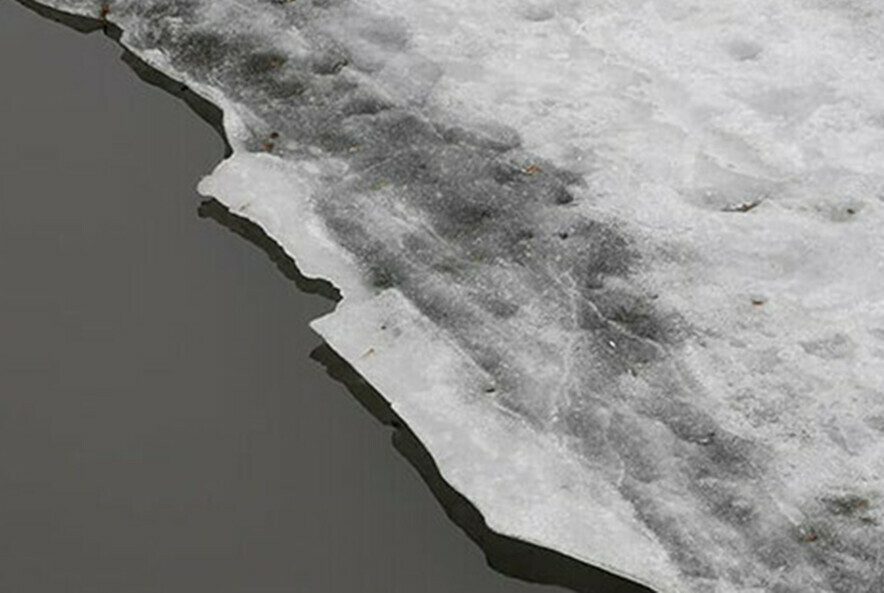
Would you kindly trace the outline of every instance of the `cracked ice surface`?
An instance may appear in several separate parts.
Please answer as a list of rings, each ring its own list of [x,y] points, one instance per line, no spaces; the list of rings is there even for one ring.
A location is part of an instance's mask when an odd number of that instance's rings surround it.
[[[581,1],[507,0],[179,0],[44,0],[58,10],[107,19],[124,30],[122,42],[144,60],[222,107],[234,155],[201,183],[201,190],[262,225],[296,260],[305,274],[329,278],[345,297],[334,313],[313,323],[315,328],[388,399],[432,453],[446,479],[480,508],[491,528],[636,579],[662,592],[800,592],[859,593],[884,590],[884,288],[884,17],[878,3],[864,0]]]

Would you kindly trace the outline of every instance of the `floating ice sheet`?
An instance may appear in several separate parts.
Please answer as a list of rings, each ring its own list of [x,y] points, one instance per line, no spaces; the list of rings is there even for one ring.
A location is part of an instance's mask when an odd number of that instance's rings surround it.
[[[884,590],[884,232],[884,19],[879,3],[864,0],[694,1],[400,0],[43,0],[47,6],[108,21],[123,30],[122,43],[144,60],[221,107],[233,153],[199,188],[260,225],[294,257],[305,274],[332,280],[345,297],[334,313],[313,323],[318,332],[383,394],[430,450],[447,480],[481,509],[491,528],[638,580],[662,592],[855,593]]]

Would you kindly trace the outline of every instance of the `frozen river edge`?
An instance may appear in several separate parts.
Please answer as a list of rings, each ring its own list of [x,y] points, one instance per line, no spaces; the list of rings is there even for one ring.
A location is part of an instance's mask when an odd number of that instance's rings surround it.
[[[560,586],[574,591],[591,593],[600,589],[640,593],[649,589],[555,551],[515,538],[502,535],[489,529],[480,511],[444,479],[430,453],[417,436],[393,410],[385,399],[344,359],[327,344],[313,351],[311,357],[325,368],[330,378],[344,385],[358,403],[371,413],[378,422],[392,429],[392,441],[395,448],[419,474],[450,519],[484,551],[490,567],[507,576],[529,582]],[[293,260],[278,243],[244,213],[232,213],[220,202],[213,200],[201,206],[200,216],[210,218],[263,251],[300,290],[320,295],[336,303],[341,298],[338,290],[325,280],[304,277]],[[186,86],[147,64],[121,43],[124,52],[121,58],[143,82],[155,86],[185,102],[193,112],[211,126],[226,143],[225,157],[230,157],[232,150],[227,142],[221,109]],[[51,8],[31,0],[14,0],[41,16],[84,34],[102,33],[119,43],[123,32],[107,21]]]
[[[109,31],[132,55],[218,109],[232,154],[199,184],[199,191],[264,230],[310,279],[326,279],[342,296],[334,311],[310,326],[378,392],[430,453],[441,478],[479,510],[489,530],[647,584],[661,593],[865,592],[883,586],[884,376],[884,276],[884,178],[877,163],[884,152],[884,129],[879,114],[882,13],[818,5],[815,0],[786,0],[761,12],[736,0],[721,8],[684,11],[681,2],[649,0],[640,9],[595,2],[551,6],[539,0],[496,0],[489,5],[411,0],[186,0],[45,0],[40,4],[86,18],[75,26]]]

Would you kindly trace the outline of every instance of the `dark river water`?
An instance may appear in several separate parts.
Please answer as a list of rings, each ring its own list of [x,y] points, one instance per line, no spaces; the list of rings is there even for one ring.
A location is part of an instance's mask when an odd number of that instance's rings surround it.
[[[483,552],[446,514],[446,507],[469,533],[495,549],[502,569],[559,582],[579,581],[581,590],[601,592],[638,591],[616,580],[483,532],[472,509],[440,483],[414,439],[400,433],[398,451],[390,442],[392,417],[375,395],[347,383],[347,370],[307,327],[308,321],[332,309],[333,300],[298,289],[297,271],[251,228],[195,194],[195,184],[224,156],[224,140],[179,99],[141,81],[120,59],[121,49],[101,32],[85,35],[43,18],[12,0],[0,0],[0,465],[0,592],[122,592],[539,593],[563,589],[515,580],[488,568]],[[430,487],[418,473],[422,460]]]

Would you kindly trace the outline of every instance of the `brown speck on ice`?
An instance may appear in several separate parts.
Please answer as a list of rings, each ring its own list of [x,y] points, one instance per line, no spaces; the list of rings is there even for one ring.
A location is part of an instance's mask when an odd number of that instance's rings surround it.
[[[534,164],[529,164],[524,170],[525,174],[529,175],[533,175],[541,171],[540,167],[538,165]]]

